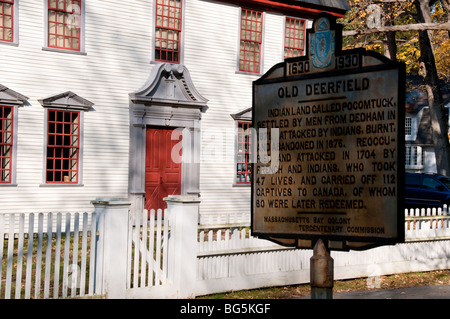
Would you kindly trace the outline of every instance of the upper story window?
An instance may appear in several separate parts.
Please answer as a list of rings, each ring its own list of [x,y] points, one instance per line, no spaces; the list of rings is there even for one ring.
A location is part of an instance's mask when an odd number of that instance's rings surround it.
[[[181,47],[182,17],[182,0],[157,0],[156,5],[155,36],[155,60],[163,62],[180,63]]]
[[[15,4],[14,0],[0,0],[0,42],[10,42],[8,43],[14,42],[16,37],[15,32],[15,21],[17,16],[15,8],[16,4]]]
[[[305,40],[306,20],[301,19],[286,17],[285,22],[285,28],[284,51],[284,58],[298,57],[304,55]]]
[[[48,0],[48,47],[71,50],[80,51],[81,31],[81,0]]]
[[[241,11],[240,40],[239,67],[239,71],[257,73],[261,73],[261,57],[263,33],[263,13],[261,12],[242,8]]]
[[[412,135],[412,118],[410,117],[406,117],[405,120],[405,135]]]

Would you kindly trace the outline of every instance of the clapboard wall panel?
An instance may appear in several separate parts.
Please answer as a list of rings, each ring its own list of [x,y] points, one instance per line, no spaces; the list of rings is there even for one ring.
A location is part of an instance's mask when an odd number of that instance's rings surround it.
[[[154,5],[153,1],[86,0],[85,39],[85,55],[71,54],[44,50],[44,0],[19,0],[19,46],[0,45],[0,83],[30,98],[26,106],[19,107],[17,141],[17,186],[0,186],[0,211],[88,211],[93,209],[90,201],[99,197],[128,197],[129,111],[129,94],[143,86],[155,64],[152,60],[152,48],[154,21],[153,13]],[[213,1],[185,0],[183,46],[182,61],[188,69],[197,90],[208,100],[208,109],[202,116],[202,134],[200,186],[202,200],[200,211],[206,213],[220,213],[248,212],[250,205],[250,186],[238,187],[234,185],[235,171],[235,123],[230,115],[251,107],[252,99],[252,82],[262,75],[238,73],[240,7]],[[95,104],[91,110],[84,113],[82,186],[44,186],[45,137],[44,109],[37,100],[66,91],[71,91]],[[284,15],[266,12],[264,16],[263,73],[275,64],[282,61],[283,29]]]

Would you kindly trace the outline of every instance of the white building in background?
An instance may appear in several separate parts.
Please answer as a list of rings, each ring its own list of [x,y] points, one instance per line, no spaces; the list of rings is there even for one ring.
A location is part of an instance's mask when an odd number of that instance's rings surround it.
[[[426,173],[437,173],[435,150],[432,139],[431,122],[430,112],[426,92],[416,88],[407,91],[405,126],[405,163],[407,172]],[[442,85],[441,89],[445,104],[445,116],[447,117],[450,128],[450,86],[448,84]],[[408,80],[414,84],[413,87],[416,87],[423,82],[420,78],[412,77]],[[449,132],[449,141],[450,139],[450,130]]]
[[[0,212],[39,211],[91,211],[91,200],[104,197],[130,197],[133,209],[157,208],[165,204],[160,199],[170,194],[190,194],[202,196],[201,213],[250,212],[250,176],[247,145],[235,128],[247,128],[251,119],[247,112],[252,102],[252,83],[273,65],[288,57],[305,54],[305,29],[316,15],[325,11],[342,17],[348,7],[347,1],[191,0],[0,0],[0,177]]]

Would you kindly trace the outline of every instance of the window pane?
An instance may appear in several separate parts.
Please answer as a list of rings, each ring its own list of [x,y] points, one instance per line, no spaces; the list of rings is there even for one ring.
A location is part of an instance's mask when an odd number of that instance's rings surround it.
[[[72,48],[75,49],[79,49],[79,40],[77,38],[73,38],[72,41]]]
[[[49,35],[49,46],[56,46],[56,37],[53,35]]]
[[[12,15],[12,5],[7,3],[5,3],[4,6],[3,13],[6,15]]]
[[[57,46],[60,47],[64,47],[64,37],[62,36],[57,36]]]
[[[57,8],[61,10],[64,10],[65,8],[65,1],[63,0],[57,0]]]
[[[4,29],[4,40],[7,41],[12,41],[12,29]]]

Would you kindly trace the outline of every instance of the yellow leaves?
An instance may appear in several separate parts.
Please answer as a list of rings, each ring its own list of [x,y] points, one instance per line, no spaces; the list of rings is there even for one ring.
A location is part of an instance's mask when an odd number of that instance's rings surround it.
[[[382,5],[378,2],[371,0],[349,0],[350,9],[344,18],[340,21],[344,26],[344,30],[349,31],[359,30],[367,28],[367,20],[371,14],[367,9],[370,4],[377,4],[381,6],[382,10],[382,19],[390,20],[393,25],[405,25],[418,23],[413,17],[406,13],[416,13],[416,8],[413,1],[391,2]],[[418,74],[419,70],[419,65],[420,51],[418,43],[418,31],[396,31],[397,55],[399,61],[405,62],[408,74]],[[446,31],[433,31],[433,41],[436,66],[440,76],[450,78],[450,46],[449,33]],[[384,54],[385,48],[383,42],[385,42],[385,34],[381,32],[369,35],[349,36],[343,38],[343,49],[349,49],[359,47],[363,47],[367,49],[376,51]],[[433,22],[441,22],[446,21],[446,15],[438,0],[432,8]]]
[[[437,47],[435,51],[435,57],[436,65],[438,72],[438,74],[442,77],[447,77],[447,79],[450,75],[450,39],[447,38],[441,42],[440,43]]]

